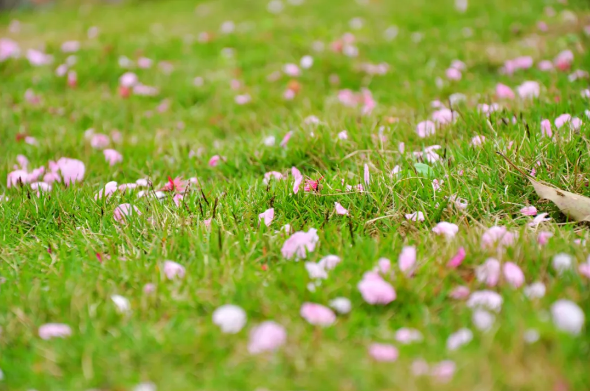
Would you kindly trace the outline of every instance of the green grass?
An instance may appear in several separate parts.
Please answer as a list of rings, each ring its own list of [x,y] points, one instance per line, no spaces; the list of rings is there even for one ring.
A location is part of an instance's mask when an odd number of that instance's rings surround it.
[[[590,328],[575,337],[558,330],[548,317],[550,305],[559,299],[573,300],[590,317],[590,281],[574,270],[559,277],[550,264],[555,253],[569,253],[581,264],[589,253],[587,245],[574,245],[574,239],[589,240],[587,227],[567,220],[552,203],[539,199],[530,185],[494,153],[501,150],[526,171],[536,167],[537,178],[563,189],[589,196],[587,172],[590,168],[588,100],[579,97],[589,80],[568,81],[568,72],[541,72],[536,64],[570,48],[576,57],[571,69],[590,70],[589,39],[582,29],[590,23],[590,7],[582,0],[565,4],[535,0],[525,2],[472,0],[466,13],[457,13],[451,1],[370,1],[366,4],[317,0],[296,7],[286,2],[283,13],[269,14],[264,1],[238,2],[224,0],[199,4],[176,1],[139,1],[118,5],[64,3],[57,6],[0,15],[0,35],[16,40],[23,49],[42,46],[56,58],[51,66],[32,67],[24,57],[0,62],[0,178],[12,171],[18,154],[26,155],[33,169],[61,157],[80,158],[87,167],[83,182],[67,188],[59,184],[39,197],[27,186],[0,189],[9,200],[0,202],[0,367],[4,374],[0,390],[130,390],[140,382],[153,381],[160,390],[578,390],[589,389]],[[473,291],[487,288],[475,279],[475,268],[491,256],[520,265],[529,284],[540,280],[547,285],[546,297],[532,301],[503,281],[494,289],[505,299],[491,332],[476,331],[466,304],[448,297],[453,288],[464,284]],[[296,231],[318,228],[319,244],[307,260],[316,261],[328,254],[339,254],[343,261],[313,293],[308,288],[309,278],[303,263],[283,259],[280,249],[288,236],[279,230],[287,223]],[[108,182],[128,183],[148,177],[156,190],[176,176],[198,178],[177,208],[170,195],[160,201],[131,192],[96,201],[93,196]],[[397,300],[384,307],[365,303],[356,287],[363,273],[374,268],[380,256],[392,259]],[[140,54],[155,60],[152,69],[134,69],[142,83],[160,88],[158,97],[118,97],[119,55],[135,60]],[[298,315],[302,302],[326,304],[339,295],[351,299],[352,311],[327,328],[315,328]],[[456,122],[421,140],[413,128],[431,115],[430,101],[440,99],[445,105],[453,93],[466,94],[467,101],[453,107],[460,113]],[[247,349],[249,329],[266,320],[274,320],[287,330],[287,343],[274,354],[250,355]],[[542,85],[539,99],[502,101],[504,110],[487,118],[476,111],[477,103],[492,103],[498,81],[514,88],[529,79]],[[247,325],[239,334],[225,335],[210,321],[213,310],[227,302],[241,306],[249,316]],[[290,77],[269,81],[266,77],[308,54],[314,57],[314,65],[297,78],[302,89],[292,102],[282,99]],[[91,127],[98,133],[122,132],[122,142],[113,146],[125,160],[111,168],[83,135]],[[431,363],[453,359],[458,368],[449,384],[411,375],[410,364],[420,357]],[[72,89],[53,72],[68,57],[59,49],[65,40],[81,40],[77,56],[78,88]],[[520,233],[517,243],[502,252],[481,248],[481,233],[495,224]],[[338,90],[369,88],[378,104],[370,116],[338,103]],[[579,133],[555,129],[556,141],[541,137],[540,122],[567,112],[585,121]],[[431,164],[432,177],[415,172],[413,152],[438,143],[441,162]],[[418,267],[412,279],[397,271],[397,259],[403,245],[417,245]],[[293,194],[290,167],[295,166],[309,179],[323,178],[319,192]],[[401,353],[395,363],[374,362],[366,350],[374,342],[395,344]],[[329,43],[352,31],[360,54],[353,59],[331,51]],[[70,338],[41,340],[37,328],[49,322],[66,323],[73,329]],[[497,72],[505,60],[531,54],[535,67],[507,76]],[[456,351],[446,350],[447,336],[464,326],[474,330],[474,341]],[[532,230],[518,210],[532,204],[553,219]],[[113,210],[122,203],[134,203],[143,214],[122,225],[113,219]],[[400,327],[415,327],[425,336],[422,343],[399,345],[393,336]],[[430,232],[440,220],[459,224],[459,234],[450,242]],[[167,281],[161,268],[167,258],[186,266],[185,279]],[[447,82],[444,72],[456,58],[468,65],[461,81]],[[362,63],[389,63],[388,74],[369,76],[358,69]],[[363,183],[363,165],[368,164],[372,180],[365,192],[345,191],[345,184]],[[131,313],[119,314],[110,298],[114,293],[130,299]],[[461,246],[468,256],[456,271],[444,266]],[[269,228],[258,224],[258,215],[273,206],[276,217]],[[447,198],[455,194],[469,201],[465,212],[449,206]],[[267,171],[289,173],[288,180],[262,183]],[[535,238],[541,229],[555,233],[546,246],[539,246]],[[532,328],[541,333],[538,343],[525,344],[523,333]],[[39,105],[28,104],[23,97],[29,87],[43,99]],[[237,23],[234,34],[220,34],[220,25],[229,19]],[[388,42],[382,33],[393,24],[400,29],[396,39]],[[408,222],[403,214],[424,211],[425,222]],[[233,101],[238,93],[249,93],[253,101],[240,107]],[[158,69],[158,61],[169,61],[175,68],[169,76]],[[215,33],[211,43],[197,42],[202,30]],[[357,16],[365,22],[360,30],[351,30],[348,23]],[[350,217],[335,214],[336,200],[350,211]],[[37,147],[18,140],[18,134],[36,137]],[[13,18],[22,22],[19,34],[8,31]],[[482,147],[469,144],[476,134],[487,137]],[[85,37],[90,26],[100,27],[98,39]],[[294,133],[285,149],[278,144],[288,130]],[[160,114],[155,108],[166,98],[171,108]],[[216,168],[207,163],[216,154],[225,158]],[[319,126],[303,123],[310,114],[320,118]],[[565,9],[578,16],[575,23],[563,19]],[[148,282],[157,286],[154,295],[142,292]],[[273,148],[262,144],[266,136],[276,136]],[[548,32],[538,32],[536,22],[547,21]],[[312,50],[314,40],[326,44],[323,52]],[[243,84],[238,92],[229,88],[232,78]],[[432,188],[433,178],[444,181],[437,193]],[[337,134],[346,128],[349,140],[338,140]],[[202,87],[192,85],[196,76],[205,78]],[[389,176],[396,164],[403,170],[398,176]],[[234,57],[223,56],[223,48],[233,48]],[[546,6],[554,7],[556,16],[546,16]],[[330,84],[330,75],[338,75],[339,85]],[[415,32],[423,34],[420,43],[411,39]],[[520,118],[516,124],[501,119]],[[202,221],[212,218],[210,229]]]

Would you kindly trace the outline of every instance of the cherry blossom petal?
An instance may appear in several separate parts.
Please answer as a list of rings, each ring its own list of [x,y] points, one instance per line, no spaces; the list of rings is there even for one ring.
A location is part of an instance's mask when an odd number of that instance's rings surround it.
[[[38,334],[41,339],[47,340],[53,338],[62,338],[71,336],[72,332],[71,328],[67,324],[55,323],[48,323],[39,327]]]
[[[226,304],[219,307],[213,312],[212,317],[213,323],[219,327],[223,333],[234,334],[238,333],[245,325],[247,321],[246,312],[239,306],[230,304]]]
[[[377,361],[384,362],[392,362],[396,361],[399,355],[398,349],[395,346],[387,344],[382,344],[374,343],[369,346],[369,353],[372,358]]]
[[[302,306],[300,310],[300,314],[308,323],[324,327],[332,325],[336,321],[336,317],[333,311],[329,309],[329,308],[319,304],[306,302]]]
[[[252,354],[258,354],[263,352],[276,350],[286,342],[287,335],[285,329],[280,325],[272,321],[266,321],[252,329],[249,336],[248,351]]]

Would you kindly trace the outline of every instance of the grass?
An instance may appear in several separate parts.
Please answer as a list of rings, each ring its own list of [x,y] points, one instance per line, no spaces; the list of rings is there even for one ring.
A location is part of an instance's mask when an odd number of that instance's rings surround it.
[[[574,239],[588,240],[587,226],[568,221],[553,204],[538,198],[529,184],[494,153],[501,150],[525,170],[536,169],[538,179],[588,197],[588,123],[577,133],[561,128],[555,140],[541,137],[540,120],[568,113],[587,121],[588,100],[579,96],[589,80],[568,81],[568,72],[541,72],[535,65],[569,48],[576,55],[571,69],[590,69],[589,38],[582,29],[590,23],[590,7],[581,0],[565,4],[535,0],[526,2],[473,0],[464,14],[456,11],[451,2],[355,2],[309,1],[297,7],[285,2],[283,13],[269,14],[266,2],[215,1],[197,5],[181,1],[133,2],[118,5],[66,2],[57,6],[0,14],[0,31],[26,48],[42,46],[56,58],[51,66],[32,67],[24,57],[0,62],[1,177],[12,171],[18,154],[26,155],[32,168],[63,157],[80,159],[87,165],[84,180],[70,187],[56,184],[51,192],[38,195],[27,186],[3,188],[7,200],[0,202],[0,327],[0,366],[4,375],[0,390],[125,390],[150,380],[162,390],[457,390],[581,390],[590,388],[587,364],[590,347],[588,326],[577,337],[559,331],[549,319],[550,304],[565,298],[575,302],[590,316],[589,281],[574,271],[559,276],[551,266],[553,255],[565,251],[581,264],[587,258],[587,245],[574,245]],[[547,296],[534,301],[502,281],[495,289],[505,302],[490,332],[476,331],[465,303],[448,297],[453,288],[466,284],[472,291],[486,289],[475,277],[475,268],[491,256],[520,265],[528,282],[541,281],[547,285]],[[413,278],[397,272],[391,280],[398,298],[386,307],[366,304],[356,287],[363,273],[373,268],[381,256],[396,261],[404,245],[416,245],[419,265]],[[295,231],[318,228],[319,245],[307,260],[316,261],[328,254],[338,254],[343,261],[313,293],[304,263],[284,259],[280,250],[288,235],[279,230],[287,223]],[[149,177],[155,191],[176,176],[198,177],[199,185],[191,184],[179,208],[168,195],[160,201],[130,192],[95,201],[94,196],[108,181],[127,183]],[[155,60],[151,69],[134,69],[142,83],[159,87],[158,97],[118,97],[119,56],[135,60],[140,54]],[[247,350],[248,330],[269,318],[286,327],[287,343],[274,354],[250,355]],[[327,328],[313,327],[298,315],[302,302],[325,304],[339,295],[351,299],[352,311]],[[457,121],[422,140],[414,130],[417,123],[428,118],[434,98],[446,104],[453,93],[464,93],[468,100],[452,107],[459,113]],[[529,79],[542,85],[539,99],[502,101],[504,109],[488,118],[476,111],[477,103],[492,103],[498,81],[514,88]],[[211,321],[212,311],[226,303],[239,304],[248,314],[248,325],[236,335],[223,334]],[[111,167],[83,135],[91,127],[99,134],[119,130],[123,140],[113,147],[123,154],[123,162]],[[291,102],[282,97],[291,77],[270,81],[266,77],[309,53],[315,63],[297,79],[302,89]],[[449,383],[411,375],[410,365],[418,357],[432,363],[453,359],[458,369]],[[322,184],[319,192],[292,194],[293,179],[263,183],[264,172],[289,173],[292,166]],[[79,85],[73,89],[53,72],[68,57],[58,49],[68,39],[82,42],[75,67]],[[378,104],[369,116],[338,103],[338,90],[369,88]],[[481,247],[481,234],[495,224],[519,233],[517,243],[501,253]],[[401,354],[395,363],[374,362],[366,351],[373,342],[396,344]],[[439,144],[440,162],[430,164],[432,175],[416,172],[412,153]],[[359,56],[352,58],[331,51],[328,45],[348,31],[355,33]],[[49,322],[66,323],[73,329],[70,338],[41,340],[37,328]],[[505,60],[528,54],[536,60],[533,68],[502,76],[498,71]],[[454,352],[446,349],[447,336],[465,326],[474,331],[474,341]],[[553,219],[532,230],[518,210],[532,204]],[[425,336],[422,343],[401,346],[393,338],[400,327],[415,327]],[[133,203],[143,213],[122,224],[113,220],[113,210],[122,203]],[[433,234],[431,230],[440,220],[458,224],[460,233],[450,242]],[[185,279],[168,281],[162,270],[166,258],[186,266]],[[461,81],[446,81],[445,71],[455,58],[467,64]],[[370,76],[360,70],[361,63],[389,63],[387,74]],[[131,313],[119,314],[110,298],[115,293],[130,299]],[[344,185],[362,183],[365,163],[372,179],[365,192],[347,191]],[[468,256],[456,271],[444,266],[461,246]],[[269,228],[258,223],[258,214],[273,206],[276,216]],[[450,206],[447,198],[455,194],[469,201],[465,211]],[[541,334],[538,342],[527,345],[522,335],[531,327]],[[555,234],[546,246],[539,246],[535,238],[541,229]],[[29,87],[43,99],[39,105],[29,104],[23,96]],[[234,34],[220,34],[220,24],[231,19],[237,24]],[[399,26],[399,35],[390,42],[382,33],[391,25]],[[242,92],[252,95],[251,103],[237,106],[233,98]],[[404,214],[423,211],[425,222],[406,221]],[[156,64],[168,60],[175,68],[168,76]],[[335,214],[336,200],[351,212],[349,217]],[[201,31],[214,33],[210,43],[197,42]],[[9,23],[16,18],[21,24],[20,33],[9,32]],[[358,16],[365,24],[355,31],[347,23]],[[216,168],[207,164],[213,154],[225,158]],[[100,27],[97,39],[85,37],[90,26]],[[35,136],[39,145],[22,143],[21,135]],[[291,130],[293,136],[284,149],[278,143]],[[476,148],[470,142],[478,134],[487,139]],[[170,109],[160,113],[156,107],[166,98]],[[276,136],[276,146],[263,145],[266,136]],[[232,78],[242,82],[238,92],[229,88]],[[311,114],[321,119],[318,125],[304,123]],[[539,32],[536,22],[547,21],[548,32]],[[320,53],[312,49],[314,40],[326,44]],[[155,284],[155,294],[142,292],[147,283]],[[434,178],[444,182],[438,192],[431,186]],[[339,140],[337,134],[346,128],[349,140]],[[196,76],[204,77],[202,87],[192,85]],[[403,169],[398,176],[389,175],[397,164]],[[576,22],[567,21],[567,11],[577,16]],[[339,77],[338,85],[330,83],[331,74]],[[548,17],[547,5],[557,12]]]

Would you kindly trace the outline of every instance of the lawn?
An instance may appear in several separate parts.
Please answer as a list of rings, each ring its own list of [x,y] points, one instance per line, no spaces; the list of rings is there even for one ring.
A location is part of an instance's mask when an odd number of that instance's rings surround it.
[[[590,389],[590,326],[590,239],[587,223],[571,220],[553,202],[540,198],[523,173],[565,191],[590,196],[590,89],[590,4],[584,0],[472,1],[299,0],[190,2],[170,0],[109,3],[69,1],[0,13],[0,176],[7,179],[0,184],[0,390],[442,390],[531,390],[578,391]]]

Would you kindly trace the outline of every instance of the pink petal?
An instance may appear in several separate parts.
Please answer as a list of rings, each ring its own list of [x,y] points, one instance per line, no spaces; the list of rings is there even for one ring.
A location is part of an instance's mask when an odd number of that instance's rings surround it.
[[[396,299],[396,293],[394,289],[389,283],[385,281],[377,274],[364,277],[357,286],[364,300],[368,303],[373,305],[378,304],[385,305],[390,303]]]
[[[459,286],[455,288],[454,288],[449,295],[452,299],[463,300],[470,296],[470,291],[468,287],[464,286]]]
[[[514,263],[510,262],[506,262],[503,266],[503,270],[504,276],[507,282],[515,288],[518,288],[524,284],[525,280],[524,274],[520,268]]]
[[[142,214],[138,208],[127,203],[126,204],[122,204],[116,207],[114,211],[114,219],[118,222],[123,222],[126,218],[127,216],[134,215],[140,215]]]
[[[378,265],[379,271],[383,274],[387,274],[389,271],[391,267],[391,262],[389,259],[385,258],[380,258],[378,261]]]
[[[402,272],[407,275],[411,275],[413,273],[413,269],[416,262],[416,248],[412,246],[403,247],[398,260],[399,267]]]
[[[515,99],[515,95],[511,88],[499,82],[496,86],[496,96],[500,99]]]
[[[439,222],[432,230],[433,232],[439,235],[445,236],[447,239],[454,237],[458,232],[459,227],[455,224],[446,222]]]
[[[164,263],[163,269],[164,273],[169,280],[172,280],[176,278],[182,279],[185,275],[185,267],[175,262],[167,260]]]
[[[317,325],[325,327],[331,325],[336,321],[336,317],[333,311],[327,307],[319,304],[306,302],[302,306],[300,310],[300,315],[309,323],[313,325]]]
[[[39,337],[46,340],[53,338],[61,338],[71,336],[72,332],[71,327],[65,324],[55,323],[48,323],[39,327],[38,332]]]
[[[537,214],[537,210],[536,207],[532,206],[528,206],[523,208],[519,211],[524,215],[531,216],[533,216]]]
[[[347,215],[349,214],[348,210],[343,207],[340,203],[336,202],[335,201],[335,205],[336,213],[339,215]]]
[[[377,361],[386,362],[393,362],[397,360],[399,353],[396,347],[392,345],[384,344],[372,343],[369,348],[369,353],[372,358]]]
[[[546,245],[551,237],[553,236],[553,233],[545,231],[541,231],[540,233],[539,231],[537,238],[537,242],[542,246]]]
[[[263,352],[276,350],[286,342],[286,337],[287,335],[285,329],[280,325],[272,321],[266,321],[255,327],[251,331],[249,336],[248,351],[252,354],[258,354]]]
[[[499,261],[493,258],[489,258],[480,266],[476,268],[476,276],[478,281],[483,282],[490,287],[496,286],[499,280],[501,267]]]
[[[274,208],[269,208],[264,212],[260,214],[259,215],[259,221],[263,219],[266,226],[269,227],[272,222],[274,218]]]
[[[367,164],[364,164],[364,182],[366,186],[369,186],[370,182],[370,175],[369,168]]]
[[[423,121],[417,124],[416,129],[416,133],[417,133],[419,137],[424,138],[430,136],[434,134],[436,130],[436,126],[434,122],[427,120],[428,121]]]
[[[111,166],[112,166],[123,161],[123,157],[122,154],[117,151],[113,149],[105,149],[103,152],[105,159],[109,164]]]
[[[464,248],[460,247],[457,253],[453,257],[447,264],[448,269],[449,268],[456,268],[462,263],[466,256],[466,252]]]
[[[294,132],[290,131],[286,133],[280,144],[281,147],[285,148],[287,144],[291,138],[293,133]]]
[[[298,193],[300,185],[301,184],[303,180],[303,176],[302,175],[298,169],[294,167],[292,167],[292,175],[294,178],[293,192],[296,194]]]
[[[545,119],[541,121],[541,135],[544,136],[549,137],[549,138],[553,136],[551,126],[551,122],[547,119]]]
[[[310,228],[307,232],[301,231],[295,233],[285,241],[281,250],[283,257],[290,259],[295,259],[306,258],[307,254],[314,251],[315,247],[319,240],[316,229]]]

